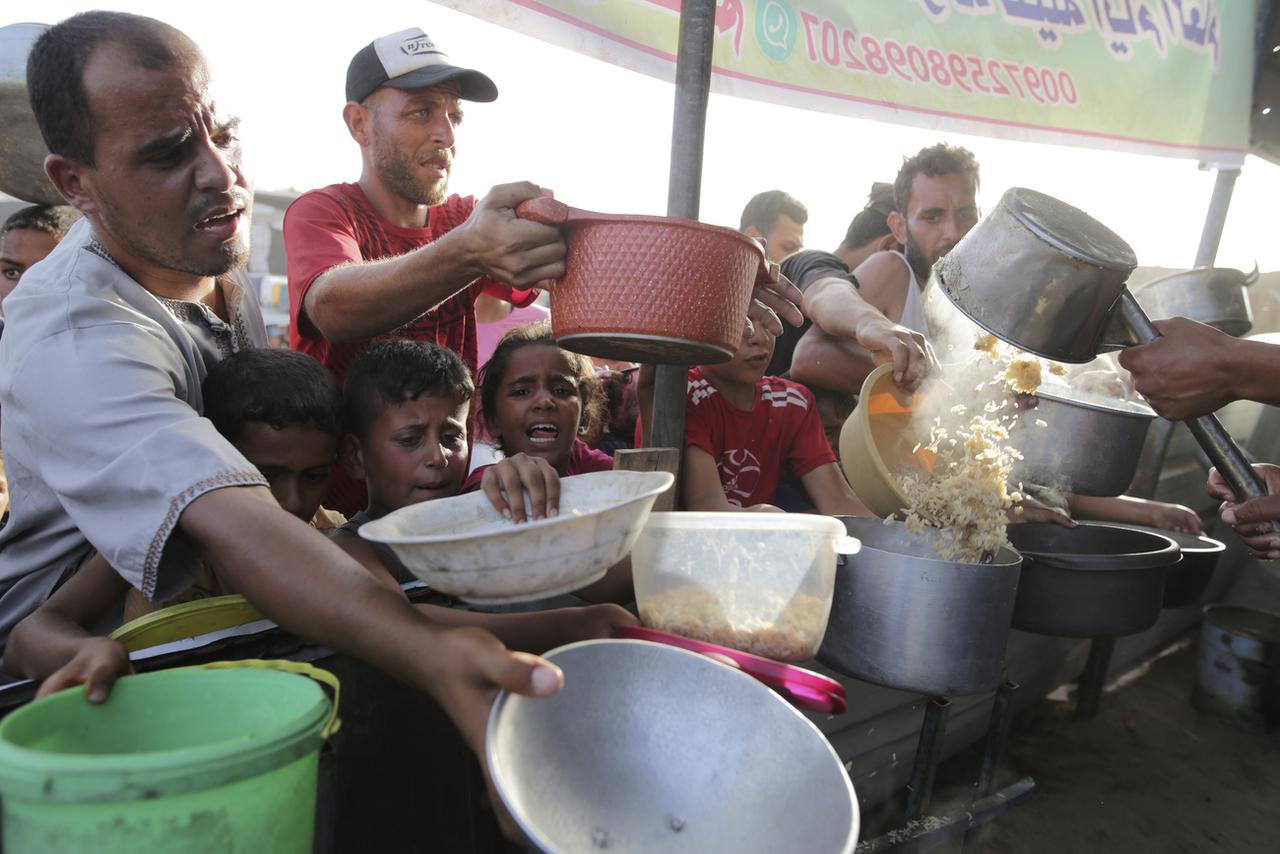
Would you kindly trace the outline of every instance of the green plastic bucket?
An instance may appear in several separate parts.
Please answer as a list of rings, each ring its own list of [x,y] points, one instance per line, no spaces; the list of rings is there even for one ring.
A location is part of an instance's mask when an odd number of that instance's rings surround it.
[[[337,727],[337,682],[331,673],[291,662],[240,661],[154,672],[118,680],[106,704],[88,704],[82,688],[64,691],[21,708],[0,721],[0,796],[3,806],[3,850],[9,854],[64,852],[149,854],[153,852],[308,852],[312,849],[319,747]],[[336,691],[333,704],[313,678],[330,685]]]

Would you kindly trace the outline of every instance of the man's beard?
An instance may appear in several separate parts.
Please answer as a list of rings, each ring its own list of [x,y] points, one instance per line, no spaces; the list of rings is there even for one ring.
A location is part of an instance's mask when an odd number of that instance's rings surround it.
[[[435,206],[444,202],[447,195],[448,175],[438,180],[429,182],[425,181],[415,174],[415,164],[412,159],[392,146],[375,144],[374,153],[374,165],[379,175],[395,194],[406,200],[418,205]]]
[[[952,247],[948,246],[935,257],[930,258],[915,240],[909,228],[906,228],[906,241],[904,254],[917,280],[922,286],[928,280],[935,262]]]
[[[244,266],[250,258],[250,246],[245,236],[251,228],[251,204],[246,203],[241,216],[243,221],[238,238],[222,245],[214,256],[209,258],[195,258],[183,254],[181,247],[167,245],[144,229],[125,224],[128,220],[114,202],[100,198],[102,226],[111,236],[134,256],[160,268],[202,277],[218,277]]]

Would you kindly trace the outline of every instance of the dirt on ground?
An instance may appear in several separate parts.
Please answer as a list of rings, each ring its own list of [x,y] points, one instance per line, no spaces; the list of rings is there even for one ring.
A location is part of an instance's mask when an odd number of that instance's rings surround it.
[[[1065,691],[1055,693],[1061,700],[1046,699],[1016,717],[998,786],[1005,786],[1028,774],[1036,780],[1035,792],[1029,800],[996,819],[983,833],[981,850],[990,854],[1079,854],[1095,852],[1215,854],[1280,850],[1280,733],[1252,734],[1198,712],[1189,702],[1195,675],[1195,645],[1186,641],[1142,670],[1120,679],[1124,686],[1107,690],[1095,719],[1079,722]],[[978,754],[976,748],[944,764],[939,776],[952,796],[935,805],[935,813],[957,804],[964,780],[976,779]],[[971,840],[965,852],[978,850]]]

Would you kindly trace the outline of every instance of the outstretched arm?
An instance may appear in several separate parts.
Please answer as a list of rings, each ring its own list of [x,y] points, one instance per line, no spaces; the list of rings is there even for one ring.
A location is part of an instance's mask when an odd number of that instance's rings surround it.
[[[318,276],[308,287],[302,304],[305,317],[323,337],[336,342],[359,340],[391,331],[436,307],[484,274],[518,287],[561,276],[566,248],[559,231],[554,227],[517,218],[513,210],[519,202],[541,195],[543,191],[532,183],[499,185],[480,201],[466,222],[434,241],[404,255],[383,260],[339,265]],[[286,238],[292,256],[302,252],[327,226],[298,214],[287,219]]]

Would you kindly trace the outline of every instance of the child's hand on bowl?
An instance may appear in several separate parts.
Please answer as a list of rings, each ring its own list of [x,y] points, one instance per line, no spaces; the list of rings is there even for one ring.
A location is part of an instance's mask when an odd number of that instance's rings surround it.
[[[485,470],[481,482],[481,488],[496,510],[504,517],[518,523],[531,519],[536,520],[558,516],[560,491],[559,476],[547,460],[522,453],[518,453],[496,463]],[[529,500],[529,508],[527,513],[523,496],[527,493]]]

